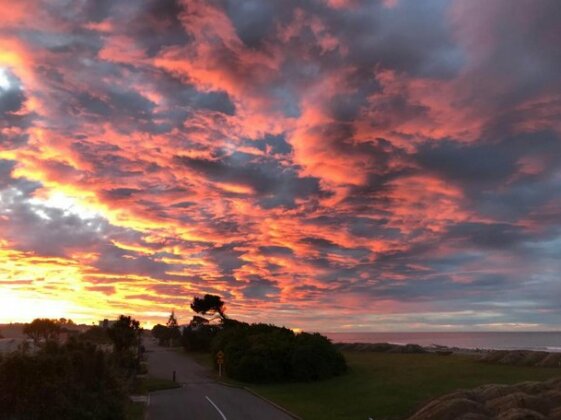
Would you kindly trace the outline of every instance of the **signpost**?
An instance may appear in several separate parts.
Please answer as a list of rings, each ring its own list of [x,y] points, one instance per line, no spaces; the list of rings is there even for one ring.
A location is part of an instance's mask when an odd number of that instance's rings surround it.
[[[224,352],[222,351],[218,351],[216,355],[216,359],[219,369],[219,377],[223,376],[222,375],[222,366],[224,362]]]

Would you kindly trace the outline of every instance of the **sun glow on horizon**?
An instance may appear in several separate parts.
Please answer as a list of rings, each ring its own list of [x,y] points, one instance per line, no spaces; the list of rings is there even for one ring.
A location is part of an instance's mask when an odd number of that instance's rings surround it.
[[[68,314],[74,312],[76,308],[73,304],[67,301],[59,299],[46,299],[37,294],[19,293],[6,288],[0,288],[0,323],[17,322],[28,322],[36,318],[69,318]]]

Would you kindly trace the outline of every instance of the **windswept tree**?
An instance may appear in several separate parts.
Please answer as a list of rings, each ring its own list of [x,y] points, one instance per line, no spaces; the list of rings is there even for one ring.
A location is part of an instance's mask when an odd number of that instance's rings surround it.
[[[53,341],[58,341],[62,328],[60,321],[46,318],[39,318],[34,320],[30,323],[25,325],[23,331],[30,339],[32,339],[35,345],[39,345],[42,341],[46,342]]]
[[[191,328],[197,328],[201,326],[207,325],[209,324],[209,320],[203,317],[196,315],[195,314],[189,324],[190,329]]]
[[[190,306],[192,310],[198,314],[210,316],[210,319],[199,315],[195,315],[187,327],[183,328],[183,345],[186,350],[191,351],[209,351],[211,341],[217,333],[224,325],[228,320],[225,314],[225,305],[220,296],[214,295],[206,294],[202,297],[194,297]],[[219,318],[221,325],[210,322]]]
[[[200,314],[207,315],[218,315],[223,322],[227,318],[225,314],[225,304],[222,300],[220,296],[215,295],[205,294],[202,298],[198,297],[194,297],[192,302],[190,306],[193,311]]]

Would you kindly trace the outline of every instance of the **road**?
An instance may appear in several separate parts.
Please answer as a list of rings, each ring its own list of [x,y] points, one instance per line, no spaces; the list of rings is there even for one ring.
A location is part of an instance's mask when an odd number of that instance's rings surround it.
[[[171,390],[159,391],[150,394],[150,403],[148,409],[148,420],[182,420],[186,419],[201,420],[288,420],[293,418],[265,401],[242,389],[222,385],[214,381],[209,371],[186,356],[176,351],[160,347],[154,344],[151,339],[146,339],[145,343],[148,357],[149,375],[159,378],[171,379],[174,369],[176,373],[176,379],[183,387]]]

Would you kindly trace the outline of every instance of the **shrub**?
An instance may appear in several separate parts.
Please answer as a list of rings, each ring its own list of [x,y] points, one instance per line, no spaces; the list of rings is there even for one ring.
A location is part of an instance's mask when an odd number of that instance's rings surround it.
[[[201,325],[195,328],[187,327],[183,328],[182,341],[182,345],[186,351],[201,351],[208,352],[211,348],[211,343],[213,339],[219,331],[219,327],[214,325]]]
[[[90,342],[90,343],[102,345],[107,344],[111,344],[111,340],[110,340],[106,329],[98,326],[92,326],[78,336],[78,339],[85,342]]]
[[[106,354],[89,343],[71,342],[63,346],[50,342],[44,348],[33,354],[27,353],[15,353],[5,356],[0,362],[0,418],[35,419],[123,419],[126,400],[123,385]]]
[[[301,333],[295,337],[295,341],[290,360],[292,377],[298,381],[310,381],[326,379],[343,373],[346,369],[346,363],[342,355],[327,338],[319,334],[315,334]]]
[[[265,324],[258,324],[232,323],[217,334],[212,343],[212,352],[215,360],[217,351],[223,351],[225,355],[224,365],[226,374],[235,379],[247,382],[261,383],[287,381],[311,381],[324,379],[343,373],[346,369],[346,364],[344,358],[327,338],[318,334],[310,334],[304,333],[296,335],[288,329]]]

